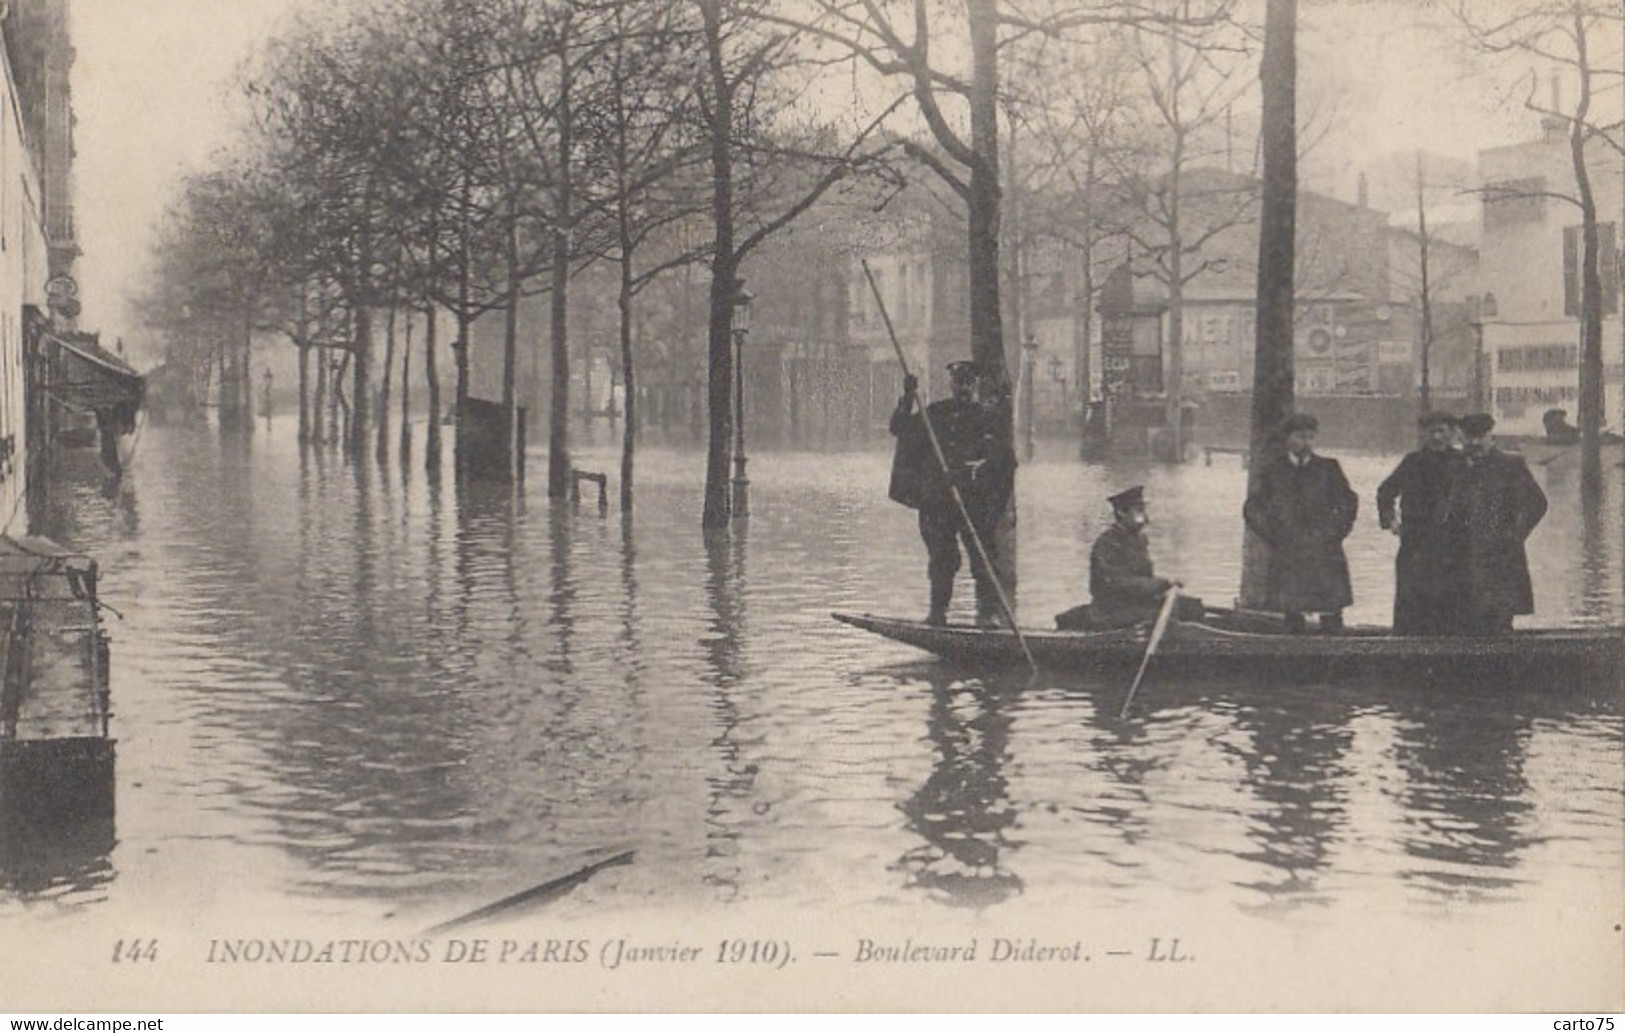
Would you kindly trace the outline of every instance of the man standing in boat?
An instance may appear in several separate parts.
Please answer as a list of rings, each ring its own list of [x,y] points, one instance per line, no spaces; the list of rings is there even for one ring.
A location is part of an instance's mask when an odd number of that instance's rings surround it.
[[[1449,635],[1459,629],[1457,615],[1465,594],[1465,529],[1459,520],[1451,520],[1450,494],[1464,472],[1463,456],[1455,446],[1456,419],[1448,414],[1436,412],[1422,418],[1422,448],[1408,454],[1378,488],[1376,499],[1380,526],[1401,538],[1396,563],[1393,633],[1400,635]]]
[[[1319,421],[1310,414],[1293,414],[1283,422],[1286,451],[1263,469],[1244,507],[1244,521],[1269,547],[1267,598],[1270,608],[1284,613],[1288,632],[1298,633],[1306,630],[1305,613],[1319,613],[1321,631],[1335,634],[1343,629],[1342,609],[1352,603],[1350,577],[1342,543],[1353,528],[1359,503],[1337,460],[1315,454],[1313,448]]]
[[[1491,435],[1495,420],[1487,413],[1465,415],[1460,422],[1464,446],[1463,473],[1454,486],[1450,503],[1452,514],[1464,531],[1466,606],[1461,630],[1470,635],[1498,635],[1511,631],[1514,615],[1534,613],[1531,581],[1525,551],[1525,541],[1547,512],[1548,501],[1522,458],[1496,448]]]
[[[918,511],[920,532],[927,550],[930,600],[927,624],[945,625],[956,575],[961,565],[960,540],[969,556],[977,597],[977,623],[995,625],[1000,612],[997,591],[975,538],[992,558],[994,529],[1008,502],[1013,483],[1014,457],[1002,443],[997,405],[981,405],[976,397],[980,371],[974,362],[959,361],[948,364],[952,396],[928,405],[922,415],[917,409],[918,379],[912,374],[905,375],[903,393],[890,421],[890,432],[898,438],[889,497]],[[924,423],[927,418],[943,453],[939,461]],[[960,510],[961,502],[971,522],[968,527]]]

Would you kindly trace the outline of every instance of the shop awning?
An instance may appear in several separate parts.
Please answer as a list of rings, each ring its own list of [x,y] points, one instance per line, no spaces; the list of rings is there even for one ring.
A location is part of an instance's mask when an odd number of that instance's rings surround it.
[[[49,331],[42,335],[48,372],[46,389],[54,400],[72,407],[87,410],[123,408],[132,413],[141,403],[144,393],[144,378],[119,356],[100,346],[98,335],[85,333]]]

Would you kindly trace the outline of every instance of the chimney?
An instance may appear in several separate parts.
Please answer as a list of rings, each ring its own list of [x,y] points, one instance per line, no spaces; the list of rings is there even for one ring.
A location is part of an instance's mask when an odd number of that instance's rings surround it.
[[[1552,113],[1541,117],[1540,124],[1543,134],[1543,142],[1554,145],[1563,143],[1567,140],[1569,125],[1568,120],[1556,113],[1562,111],[1560,81],[1555,71],[1550,77],[1550,109]]]
[[[1368,207],[1369,194],[1368,187],[1368,179],[1365,171],[1358,174],[1357,187],[1357,203],[1359,207],[1364,208]]]

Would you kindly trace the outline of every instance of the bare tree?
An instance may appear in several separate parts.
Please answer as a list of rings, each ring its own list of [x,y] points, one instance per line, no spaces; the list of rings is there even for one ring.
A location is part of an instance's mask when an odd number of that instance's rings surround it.
[[[1178,463],[1184,457],[1183,407],[1184,399],[1183,328],[1185,286],[1215,266],[1202,252],[1215,237],[1255,218],[1256,195],[1252,181],[1205,171],[1196,179],[1192,172],[1224,151],[1223,124],[1234,104],[1253,84],[1242,72],[1253,45],[1247,30],[1231,20],[1230,0],[1167,0],[1157,21],[1127,27],[1119,35],[1129,59],[1139,70],[1148,101],[1147,130],[1161,141],[1160,153],[1148,167],[1120,169],[1120,175],[1136,217],[1123,228],[1151,261],[1150,272],[1167,289],[1165,458]]]
[[[1263,192],[1260,216],[1256,332],[1249,452],[1249,492],[1256,487],[1258,476],[1282,447],[1278,428],[1295,407],[1294,334],[1297,193],[1296,0],[1269,0],[1266,12],[1264,49],[1261,63]],[[1256,607],[1265,604],[1269,545],[1244,525],[1242,581],[1239,594],[1244,604]]]
[[[1089,364],[1094,332],[1093,309],[1109,260],[1102,245],[1119,235],[1107,213],[1115,196],[1107,171],[1115,167],[1135,167],[1143,162],[1142,143],[1131,130],[1135,115],[1128,91],[1130,67],[1108,38],[1042,47],[1030,65],[1016,72],[1030,86],[1020,104],[1031,113],[1035,142],[1033,205],[1037,233],[1076,255],[1062,261],[1069,303],[1076,308],[1073,345],[1076,395],[1086,409],[1095,388]],[[1078,65],[1089,68],[1089,75],[1070,74]]]
[[[609,255],[617,266],[616,302],[619,351],[624,403],[620,473],[620,504],[623,512],[631,512],[634,496],[635,449],[640,419],[635,348],[635,296],[663,272],[700,259],[699,248],[677,247],[639,264],[648,244],[658,244],[668,228],[692,219],[706,209],[700,166],[707,153],[696,110],[699,96],[687,52],[698,44],[696,26],[683,7],[638,4],[625,0],[603,0],[610,37],[601,82],[594,91],[595,103],[581,112],[591,181],[611,184],[607,194],[593,202],[604,209],[613,225],[613,246]]]
[[[1617,3],[1594,0],[1542,0],[1518,5],[1517,9],[1492,16],[1464,0],[1457,0],[1451,9],[1458,25],[1479,52],[1523,60],[1532,59],[1564,70],[1578,81],[1578,92],[1572,108],[1560,110],[1555,95],[1550,103],[1540,102],[1537,74],[1532,72],[1519,83],[1525,107],[1568,126],[1575,192],[1549,191],[1546,196],[1576,205],[1580,215],[1580,307],[1578,420],[1581,433],[1581,478],[1583,497],[1594,502],[1601,490],[1601,429],[1605,423],[1602,350],[1603,288],[1600,267],[1600,232],[1587,147],[1595,141],[1625,156],[1625,136],[1619,123],[1605,125],[1597,121],[1593,108],[1601,81],[1620,75],[1618,70],[1599,66],[1593,51],[1619,35],[1625,14]],[[1483,189],[1486,204],[1524,193],[1492,185]]]
[[[709,149],[710,195],[713,227],[707,349],[709,429],[702,526],[709,531],[727,527],[736,505],[729,484],[729,451],[734,429],[730,397],[735,375],[731,326],[742,266],[749,253],[810,209],[833,186],[877,165],[888,148],[869,141],[891,108],[842,142],[832,130],[791,132],[795,97],[774,80],[798,64],[794,35],[778,22],[761,17],[746,0],[694,0],[700,18],[702,70],[699,106]],[[797,138],[810,146],[793,146]]]

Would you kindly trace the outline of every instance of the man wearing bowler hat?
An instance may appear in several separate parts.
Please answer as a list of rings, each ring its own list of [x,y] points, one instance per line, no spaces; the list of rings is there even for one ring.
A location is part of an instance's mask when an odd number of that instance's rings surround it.
[[[1337,460],[1315,454],[1313,448],[1319,421],[1310,414],[1293,414],[1282,423],[1286,451],[1265,466],[1244,506],[1245,524],[1269,546],[1267,605],[1283,613],[1289,632],[1305,631],[1305,613],[1319,613],[1321,630],[1332,634],[1342,631],[1342,609],[1352,602],[1350,578],[1342,543],[1353,528],[1359,503]]]
[[[1522,458],[1498,449],[1492,441],[1493,417],[1483,412],[1463,416],[1460,422],[1464,447],[1463,474],[1452,491],[1451,508],[1459,517],[1464,533],[1466,603],[1462,630],[1471,635],[1495,635],[1511,631],[1514,615],[1534,613],[1532,588],[1524,543],[1549,508],[1547,499]]]
[[[1465,470],[1463,455],[1456,447],[1456,417],[1436,411],[1421,418],[1422,448],[1407,454],[1378,488],[1376,498],[1380,527],[1400,537],[1395,567],[1394,633],[1400,635],[1448,635],[1459,629],[1459,611],[1466,594],[1465,528],[1450,504],[1451,495]]]
[[[889,424],[898,441],[889,494],[894,500],[918,510],[920,533],[927,549],[930,599],[927,623],[945,624],[961,559],[960,543],[963,538],[976,588],[978,624],[996,624],[1000,611],[996,588],[971,531],[992,559],[993,531],[1008,502],[1013,485],[1014,457],[1004,441],[998,407],[980,405],[976,397],[981,371],[975,362],[959,361],[948,364],[952,397],[932,403],[921,413],[917,411],[918,378],[905,374],[904,390]],[[927,418],[943,454],[939,462],[925,425]],[[960,510],[961,502],[970,519],[968,527]]]

